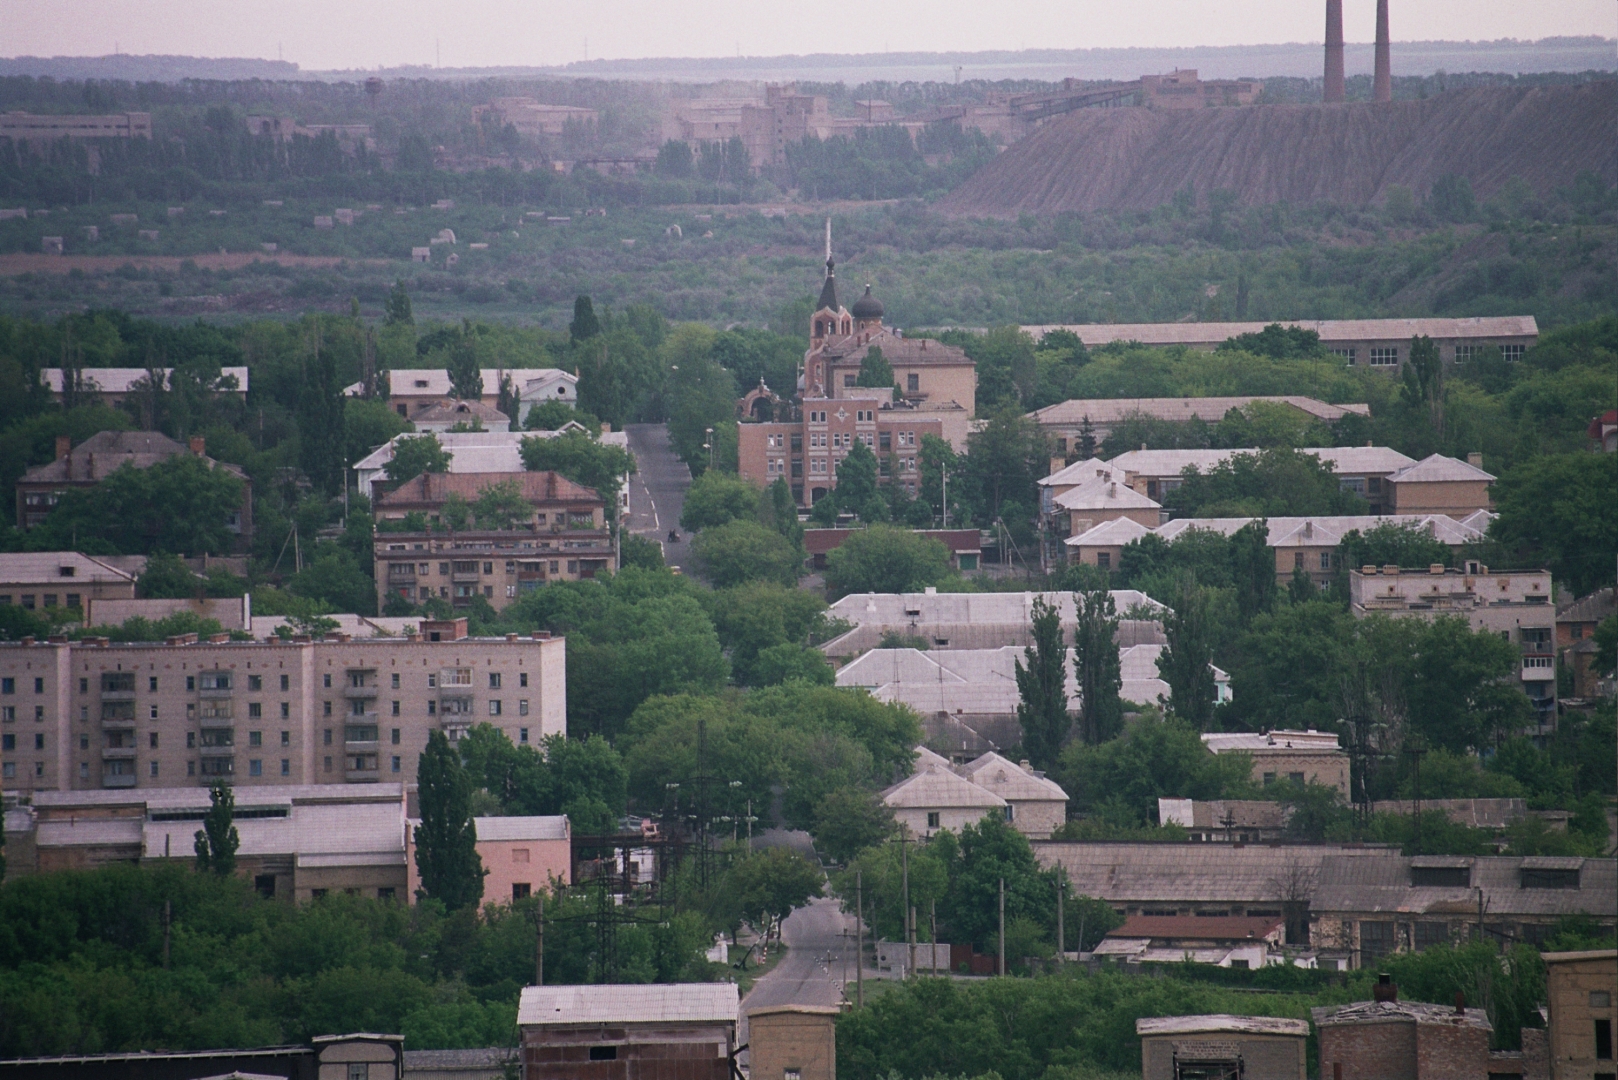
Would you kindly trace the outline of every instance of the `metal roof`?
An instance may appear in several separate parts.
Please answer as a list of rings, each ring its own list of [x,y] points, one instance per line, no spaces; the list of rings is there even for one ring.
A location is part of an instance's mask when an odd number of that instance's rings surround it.
[[[1073,399],[1048,406],[1028,414],[1029,418],[1046,425],[1080,425],[1088,418],[1093,425],[1110,425],[1137,415],[1173,422],[1182,422],[1197,419],[1210,423],[1219,422],[1231,409],[1243,409],[1255,402],[1262,402],[1288,405],[1320,420],[1333,422],[1348,414],[1369,415],[1367,404],[1331,404],[1306,396],[1261,396],[1230,396],[1086,399]]]
[[[909,809],[957,808],[982,809],[999,808],[1008,805],[1005,800],[947,769],[933,766],[919,772],[880,793],[884,803],[891,807]]]
[[[1155,940],[1168,939],[1213,942],[1248,941],[1265,941],[1285,928],[1282,917],[1212,916],[1157,916],[1131,915],[1119,926],[1107,932],[1106,937]]]
[[[1076,485],[1085,483],[1100,477],[1123,480],[1123,471],[1097,457],[1075,462],[1037,481],[1040,486]]]
[[[911,624],[1013,624],[1025,626],[1030,622],[1035,597],[1057,608],[1064,625],[1072,625],[1076,619],[1074,594],[1070,592],[1034,592],[954,593],[929,591],[922,593],[856,593],[845,596],[829,607],[830,616],[860,625],[873,624],[900,626]],[[1143,608],[1162,613],[1168,609],[1139,590],[1110,590],[1115,606],[1120,614],[1132,608]]]
[[[1203,742],[1213,754],[1236,751],[1250,752],[1289,749],[1320,751],[1335,751],[1340,749],[1338,736],[1334,733],[1313,730],[1299,731],[1277,729],[1266,733],[1231,732],[1227,733],[1206,733],[1201,736]]]
[[[529,986],[522,989],[518,1013],[518,1026],[639,1023],[737,1023],[740,1000],[737,987],[733,982],[676,984]]]
[[[991,750],[957,769],[958,773],[979,786],[1009,802],[1054,801],[1066,803],[1068,794],[1055,782],[1031,771]]]
[[[1137,475],[1152,476],[1178,476],[1186,467],[1195,467],[1204,473],[1238,456],[1260,454],[1257,448],[1229,449],[1171,449],[1127,451],[1111,460],[1111,466]],[[1298,448],[1298,453],[1314,456],[1329,465],[1334,473],[1341,475],[1355,475],[1377,473],[1392,473],[1418,464],[1413,459],[1391,448],[1375,446],[1319,447]]]
[[[1387,848],[1328,844],[1286,844],[1240,845],[1217,843],[1033,842],[1034,851],[1042,866],[1062,865],[1075,895],[1086,895],[1113,903],[1229,904],[1280,903],[1293,880],[1309,881],[1329,856],[1351,864],[1366,858],[1388,858]]]
[[[1120,510],[1139,509],[1160,510],[1161,504],[1129,487],[1118,479],[1097,477],[1065,492],[1054,499],[1054,505],[1063,509],[1076,511],[1091,510]]]
[[[1324,345],[1381,341],[1408,343],[1416,335],[1438,339],[1480,340],[1539,336],[1534,316],[1505,316],[1501,317],[1361,319],[1353,320],[1284,320],[1280,325],[1315,330]],[[1234,336],[1262,332],[1270,323],[1256,322],[1212,322],[1204,323],[1076,324],[1025,326],[1021,328],[1038,339],[1050,330],[1061,329],[1073,332],[1089,347],[1120,341],[1154,345],[1176,344],[1214,346]]]
[[[1270,547],[1336,547],[1350,531],[1363,533],[1389,524],[1423,531],[1447,546],[1456,547],[1481,541],[1487,527],[1486,521],[1471,526],[1441,513],[1415,515],[1334,515],[1307,517],[1287,517],[1177,518],[1152,528],[1122,518],[1100,524],[1063,542],[1073,548],[1123,546],[1151,532],[1170,542],[1192,529],[1212,532],[1228,537],[1254,521],[1265,520],[1268,529],[1267,540]]]
[[[1139,1036],[1206,1034],[1244,1034],[1307,1037],[1309,1033],[1309,1021],[1289,1018],[1260,1016],[1240,1016],[1225,1014],[1187,1015],[1186,1016],[1141,1018],[1136,1021],[1136,1032]]]
[[[1475,481],[1492,482],[1496,477],[1467,462],[1435,453],[1418,462],[1414,462],[1389,475],[1386,479],[1391,483],[1422,482],[1460,482]]]
[[[567,840],[570,835],[568,818],[564,815],[549,816],[479,817],[475,818],[476,835],[480,841]]]
[[[454,393],[447,369],[394,369],[388,372],[390,395],[394,397],[450,397]],[[561,377],[576,383],[578,377],[561,369],[549,368],[480,368],[480,374],[484,394],[496,394],[504,377],[509,375],[515,387],[521,390],[530,382]],[[363,383],[355,383],[343,389],[346,396],[358,396],[363,390]]]
[[[1522,870],[1575,870],[1560,860],[1553,866],[1538,865],[1521,856],[1481,856],[1470,859],[1469,885],[1411,885],[1411,859],[1394,853],[1373,860],[1324,858],[1311,907],[1316,911],[1373,914],[1436,914],[1476,919],[1480,890],[1487,918],[1519,916],[1559,917],[1572,914],[1611,915],[1613,895],[1618,895],[1618,863],[1612,858],[1578,859],[1578,888],[1524,887]]]
[[[80,379],[94,384],[92,392],[107,393],[130,393],[137,384],[148,378],[150,371],[146,368],[80,368]],[[220,368],[221,378],[232,377],[236,382],[235,392],[247,393],[249,386],[250,368],[238,366]],[[61,394],[63,387],[63,375],[62,368],[40,368],[40,380],[51,393]],[[172,368],[156,368],[166,379],[172,373]]]

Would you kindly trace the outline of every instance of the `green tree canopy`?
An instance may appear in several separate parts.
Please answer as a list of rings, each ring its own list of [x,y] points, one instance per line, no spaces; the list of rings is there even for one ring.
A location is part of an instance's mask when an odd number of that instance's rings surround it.
[[[1164,496],[1163,501],[1178,517],[1302,516],[1365,513],[1365,503],[1358,495],[1342,489],[1330,465],[1317,457],[1282,446],[1263,450],[1256,454],[1237,454],[1204,473],[1193,466],[1185,469],[1180,486]]]
[[[920,591],[927,586],[939,584],[951,576],[948,549],[938,540],[888,525],[873,525],[867,528],[853,531],[841,545],[828,554],[825,576],[828,597],[834,599],[853,592],[876,592],[891,593]]]
[[[1023,750],[1037,769],[1048,770],[1053,766],[1071,725],[1065,688],[1067,650],[1063,638],[1059,608],[1046,603],[1043,597],[1036,595],[1031,616],[1032,644],[1024,650],[1024,660],[1016,661],[1015,672],[1019,695],[1017,714],[1023,733]]]
[[[729,588],[753,581],[776,582],[785,585],[795,584],[801,572],[802,555],[783,536],[753,520],[734,520],[702,530],[692,545],[693,553],[716,588]]]
[[[1122,717],[1120,656],[1116,638],[1119,621],[1114,600],[1107,589],[1100,587],[1075,594],[1076,620],[1074,639],[1074,657],[1075,679],[1079,694],[1078,707],[1079,738],[1092,746],[1115,736],[1121,724]]]
[[[725,524],[736,519],[756,519],[759,510],[760,492],[751,482],[734,475],[716,471],[704,473],[694,480],[686,493],[680,519],[681,526],[690,532]]]
[[[421,882],[421,896],[441,901],[450,911],[479,904],[486,872],[476,849],[476,830],[471,807],[472,784],[470,775],[442,732],[435,730],[429,733],[428,743],[419,760],[418,777],[421,823],[415,828],[416,862]]]
[[[210,808],[203,820],[203,828],[196,832],[194,842],[197,870],[225,877],[232,875],[236,865],[236,853],[240,844],[239,834],[233,823],[234,799],[232,789],[221,781],[210,786]]]
[[[429,433],[417,436],[400,438],[394,443],[392,458],[383,467],[388,479],[396,484],[409,480],[424,473],[445,473],[449,470],[452,454],[444,449],[435,434]]]
[[[93,553],[146,554],[159,551],[194,555],[227,553],[234,548],[237,534],[231,527],[243,510],[244,482],[236,474],[189,454],[180,454],[144,469],[126,463],[94,487],[67,489],[43,525],[35,529],[28,540],[37,550],[77,550]]]
[[[895,386],[895,376],[891,365],[885,358],[879,346],[872,345],[862,359],[857,379],[857,385],[861,387],[886,389]]]
[[[527,471],[556,471],[568,479],[594,490],[604,499],[606,519],[613,524],[617,521],[619,495],[626,476],[636,471],[634,459],[628,451],[602,443],[596,438],[583,432],[571,431],[555,437],[530,436],[522,440],[520,452]]]
[[[1614,561],[1618,556],[1618,500],[1611,498],[1618,475],[1613,456],[1582,452],[1537,456],[1505,472],[1492,488],[1498,516],[1491,526],[1491,534],[1512,550],[1517,565],[1544,566],[1578,596],[1611,581]]]

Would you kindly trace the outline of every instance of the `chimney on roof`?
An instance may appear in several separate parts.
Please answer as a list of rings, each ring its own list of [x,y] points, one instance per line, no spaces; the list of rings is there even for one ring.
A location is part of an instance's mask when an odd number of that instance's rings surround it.
[[[1457,1016],[1466,1016],[1466,997],[1463,991],[1457,991],[1455,995],[1455,1012]]]
[[[1467,455],[1467,463],[1473,467],[1481,469],[1483,465],[1483,456],[1481,452],[1469,452]]]
[[[554,500],[557,498],[557,474],[554,470],[547,473],[546,492],[547,499]]]
[[[59,461],[69,457],[71,451],[72,443],[71,436],[67,435],[58,435],[55,440],[55,460]]]
[[[191,436],[188,442],[189,450],[194,456],[201,457],[205,455],[206,442],[204,437],[200,436]]]
[[[1398,988],[1392,981],[1389,973],[1380,972],[1377,983],[1373,988],[1373,1002],[1388,1002],[1392,1003],[1398,1001]]]
[[[1391,84],[1391,58],[1389,20],[1389,0],[1377,0],[1373,87],[1373,102],[1392,102]]]
[[[1327,0],[1326,8],[1324,80],[1324,92],[1323,99],[1326,104],[1342,103],[1345,99],[1343,23],[1342,18],[1342,0]]]

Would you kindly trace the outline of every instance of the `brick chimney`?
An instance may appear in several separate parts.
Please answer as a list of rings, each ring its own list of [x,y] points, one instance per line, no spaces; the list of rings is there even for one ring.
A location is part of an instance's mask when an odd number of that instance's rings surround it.
[[[188,442],[189,450],[194,456],[201,457],[205,456],[205,438],[201,436],[191,436]]]
[[[1344,47],[1342,13],[1342,0],[1326,0],[1326,11],[1324,79],[1324,103],[1329,104],[1341,103],[1345,100]]]
[[[72,441],[70,436],[66,435],[58,435],[55,440],[55,460],[62,460],[70,455],[72,446]]]
[[[1398,990],[1396,985],[1392,982],[1390,974],[1383,972],[1379,974],[1377,983],[1373,988],[1373,1002],[1398,1002]]]
[[[1373,102],[1392,102],[1391,82],[1391,55],[1389,21],[1389,0],[1377,0],[1374,63]]]

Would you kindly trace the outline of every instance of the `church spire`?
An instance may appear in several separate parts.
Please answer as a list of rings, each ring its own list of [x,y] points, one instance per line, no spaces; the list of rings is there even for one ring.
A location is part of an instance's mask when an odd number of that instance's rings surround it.
[[[826,274],[824,283],[815,311],[828,310],[835,312],[839,310],[835,284],[834,265],[831,248],[831,220],[829,216],[825,223],[825,258]]]

